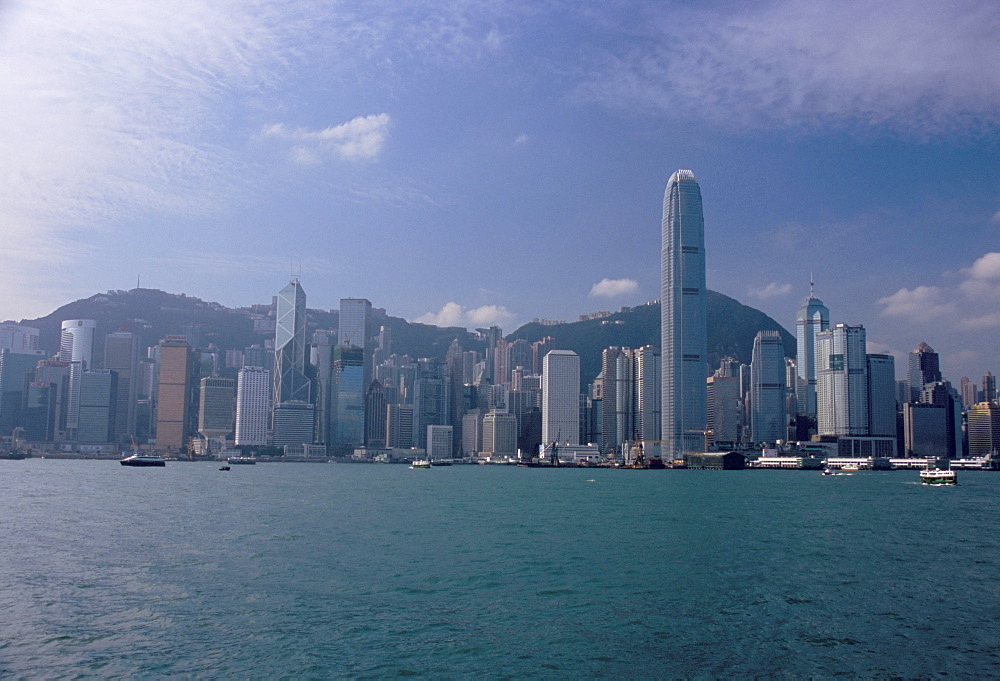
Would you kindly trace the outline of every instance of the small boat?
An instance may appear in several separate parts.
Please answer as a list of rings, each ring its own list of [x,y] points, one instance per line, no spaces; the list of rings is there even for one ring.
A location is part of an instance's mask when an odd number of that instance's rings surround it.
[[[226,462],[233,465],[256,465],[256,458],[251,456],[252,457],[242,456],[238,456],[234,457],[229,457]]]
[[[850,475],[851,473],[844,471],[853,470],[858,470],[856,469],[837,469],[828,467],[823,470],[822,475],[827,476],[841,476]]]
[[[431,462],[428,460],[414,460],[411,464],[410,468],[414,469],[421,468],[431,468]]]
[[[220,471],[230,471],[231,469],[230,465],[226,464],[219,468]]]
[[[131,455],[120,460],[121,465],[125,466],[142,467],[165,467],[165,460],[162,456],[149,454],[140,454],[136,452]]]
[[[928,485],[953,485],[957,484],[957,478],[956,471],[952,470],[928,469],[920,470],[920,479],[923,484]]]

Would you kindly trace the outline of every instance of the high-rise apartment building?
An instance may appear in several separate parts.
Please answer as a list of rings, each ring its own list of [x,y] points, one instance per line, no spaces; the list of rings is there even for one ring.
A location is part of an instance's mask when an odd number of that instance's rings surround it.
[[[85,319],[63,320],[61,329],[59,360],[71,363],[69,384],[66,405],[66,429],[68,438],[75,439],[79,415],[80,386],[83,371],[92,368],[95,329],[97,321]]]
[[[268,444],[268,432],[271,394],[272,390],[270,372],[264,368],[248,366],[240,370],[237,381],[237,396],[235,438],[235,445],[263,446]]]
[[[865,327],[840,324],[816,335],[817,386],[817,427],[819,435],[848,436],[865,436],[869,434],[869,421],[866,340]]]
[[[762,330],[756,335],[753,347],[751,367],[751,438],[754,443],[774,443],[779,440],[785,440],[787,431],[785,367],[784,346],[778,330]]]
[[[662,434],[664,458],[678,458],[685,453],[703,450],[703,432],[707,425],[707,394],[706,390],[707,358],[704,223],[700,188],[692,170],[678,170],[669,177],[664,196],[662,223],[661,270]]]
[[[575,352],[564,350],[552,350],[546,354],[543,360],[542,387],[542,440],[547,444],[556,441],[561,444],[579,445],[580,415],[580,358]]]
[[[810,294],[799,309],[796,316],[797,348],[797,382],[796,389],[798,413],[813,418],[817,416],[816,393],[816,363],[815,354],[816,334],[829,328],[829,310],[814,294],[813,285],[810,281]]]

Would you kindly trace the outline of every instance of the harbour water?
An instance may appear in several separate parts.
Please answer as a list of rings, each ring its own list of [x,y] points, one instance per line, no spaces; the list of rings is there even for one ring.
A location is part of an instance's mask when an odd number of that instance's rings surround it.
[[[688,471],[562,470],[464,466],[418,470],[392,465],[263,464],[219,472],[217,464],[177,462],[160,469],[128,469],[113,461],[0,460],[0,677],[90,677],[303,678],[404,676],[513,678],[862,676],[867,677],[1000,677],[1000,535],[995,528],[1000,474],[963,472],[956,487],[922,487],[915,472],[866,472],[834,477],[799,471]]]

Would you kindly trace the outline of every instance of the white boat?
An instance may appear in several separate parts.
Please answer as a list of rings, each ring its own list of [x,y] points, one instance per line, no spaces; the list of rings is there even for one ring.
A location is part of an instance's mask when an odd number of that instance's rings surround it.
[[[847,476],[852,474],[848,472],[844,472],[844,470],[832,468],[827,468],[823,470],[822,475],[827,476]]]
[[[162,456],[149,454],[140,454],[136,452],[131,455],[120,460],[121,465],[125,466],[142,467],[165,467],[165,460]]]
[[[957,478],[956,471],[952,470],[926,469],[920,471],[920,479],[923,484],[930,485],[953,485],[957,484]]]
[[[411,464],[410,468],[414,469],[421,468],[430,468],[432,463],[428,460],[414,460]]]
[[[256,464],[256,458],[251,456],[252,457],[240,456],[233,457],[229,457],[226,462],[232,465],[252,465]]]

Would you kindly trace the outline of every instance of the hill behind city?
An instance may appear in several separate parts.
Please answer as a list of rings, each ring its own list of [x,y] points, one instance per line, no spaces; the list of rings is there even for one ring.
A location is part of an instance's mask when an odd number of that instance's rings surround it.
[[[51,353],[58,352],[61,321],[68,319],[94,319],[97,323],[95,358],[103,357],[104,334],[122,330],[137,333],[143,345],[153,345],[168,335],[186,335],[198,347],[213,345],[221,349],[242,349],[255,344],[262,345],[273,333],[266,320],[274,318],[271,303],[242,308],[232,308],[186,295],[140,288],[127,291],[110,291],[64,305],[45,317],[19,322],[40,329],[40,348]],[[551,338],[549,348],[574,350],[581,358],[581,380],[584,385],[593,380],[601,370],[601,350],[611,346],[637,347],[660,344],[660,308],[658,302],[623,309],[609,315],[575,322],[548,324],[534,322],[524,325],[507,336],[507,340],[525,339],[530,342]],[[795,339],[791,334],[764,313],[717,292],[707,291],[709,363],[714,368],[723,356],[731,356],[744,363],[750,363],[754,336],[761,330],[777,330],[781,335],[787,356],[795,356]],[[441,328],[386,315],[375,318],[375,326],[385,326],[391,330],[393,352],[414,357],[443,358],[452,341],[457,338],[464,350],[484,350],[484,344],[475,334],[462,327]],[[338,322],[337,310],[308,309],[307,314],[308,333],[318,329],[336,330]]]

